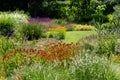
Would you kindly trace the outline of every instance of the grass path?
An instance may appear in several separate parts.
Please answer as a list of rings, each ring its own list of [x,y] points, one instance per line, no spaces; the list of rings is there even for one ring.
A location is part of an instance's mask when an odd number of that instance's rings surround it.
[[[69,31],[67,32],[66,33],[66,37],[64,41],[65,43],[69,43],[73,42],[74,43],[85,37],[89,35],[96,34],[96,32],[94,31]]]

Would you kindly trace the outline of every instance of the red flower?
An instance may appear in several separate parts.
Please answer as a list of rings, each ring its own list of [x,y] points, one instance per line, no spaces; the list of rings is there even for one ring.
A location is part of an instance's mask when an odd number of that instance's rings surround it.
[[[36,51],[32,48],[31,47],[30,52],[34,53]]]

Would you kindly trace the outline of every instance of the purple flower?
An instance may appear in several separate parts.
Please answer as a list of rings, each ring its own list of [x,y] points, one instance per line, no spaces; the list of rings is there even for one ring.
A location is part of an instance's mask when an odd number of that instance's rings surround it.
[[[12,35],[14,32],[14,30],[12,30],[8,33],[7,38],[9,39]]]
[[[49,17],[47,18],[31,18],[27,21],[32,22],[50,22],[51,20]]]

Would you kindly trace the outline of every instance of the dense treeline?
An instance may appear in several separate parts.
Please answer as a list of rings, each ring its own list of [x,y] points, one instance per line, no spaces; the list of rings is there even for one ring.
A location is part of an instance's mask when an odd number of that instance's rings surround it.
[[[32,17],[46,17],[57,18],[61,18],[74,21],[91,21],[93,18],[100,21],[102,20],[103,21],[108,21],[107,17],[106,16],[113,13],[114,9],[113,8],[114,6],[119,4],[120,2],[120,0],[60,0],[62,1],[58,0],[16,0],[18,1],[14,0],[1,0],[0,3],[0,11],[9,11],[20,10],[24,10],[25,12],[29,12]]]

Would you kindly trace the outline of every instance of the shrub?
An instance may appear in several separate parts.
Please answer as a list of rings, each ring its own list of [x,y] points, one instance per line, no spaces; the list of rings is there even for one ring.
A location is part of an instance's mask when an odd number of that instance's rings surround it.
[[[28,23],[28,19],[27,21],[28,16],[22,12],[14,11],[16,12],[0,12],[0,30],[1,34],[6,36],[8,33],[9,32],[13,29],[15,29],[13,28],[17,29],[19,25],[24,23]]]
[[[1,17],[0,20],[0,34],[4,35],[5,37],[8,33],[9,32],[15,27],[15,25],[14,20],[12,18],[6,17]]]
[[[21,33],[23,33],[25,38],[29,40],[37,39],[42,38],[46,30],[44,26],[38,23],[30,23],[26,24],[23,24],[21,29]]]
[[[51,31],[47,32],[47,36],[48,38],[52,38],[59,39],[57,40],[65,39],[65,36],[66,32],[64,31],[58,31],[60,32],[56,31]]]
[[[56,24],[65,24],[63,25],[67,24],[67,21],[63,19],[53,19],[52,22]]]
[[[47,35],[49,38],[54,38],[60,40],[61,39],[65,39],[66,32],[66,28],[64,27],[59,26],[54,28],[49,28],[49,33],[48,31]]]
[[[112,54],[117,54],[115,52],[116,40],[114,39],[107,39],[101,38],[101,41],[100,39],[98,43],[95,47],[95,52],[98,54],[102,54],[100,55],[104,54],[108,56],[108,57]]]
[[[30,17],[22,11],[15,11],[13,12],[0,12],[0,17],[1,17],[5,18],[4,17],[8,18],[12,18],[13,21],[14,19],[15,26],[17,26],[22,23],[27,23],[29,21],[27,19]]]
[[[84,30],[88,31],[91,30],[95,30],[95,27],[90,25],[73,25],[74,30],[79,31],[86,31]]]
[[[95,48],[95,52],[99,54],[103,54],[108,55],[108,57],[112,54],[116,54],[116,50],[117,40],[120,36],[119,35],[119,29],[120,31],[119,25],[120,25],[118,21],[114,21],[109,23],[111,25],[109,26],[104,24],[102,25],[99,23],[96,24],[96,30],[98,34],[98,44]]]

